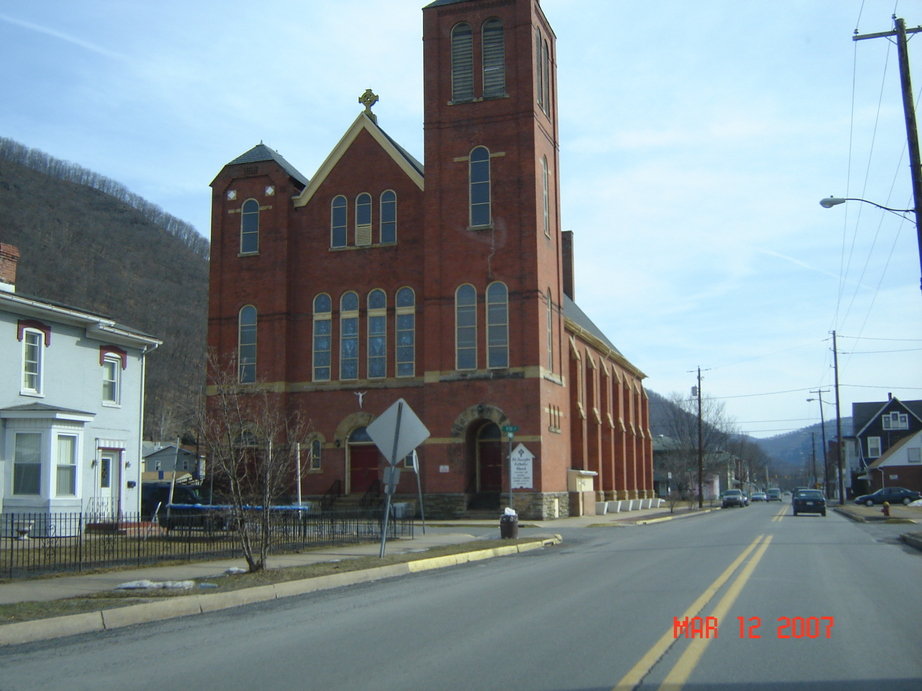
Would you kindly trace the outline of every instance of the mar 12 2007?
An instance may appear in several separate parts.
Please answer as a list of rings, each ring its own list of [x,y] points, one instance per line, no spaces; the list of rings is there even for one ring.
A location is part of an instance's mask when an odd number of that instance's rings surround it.
[[[783,616],[777,618],[775,628],[775,638],[780,639],[826,638],[830,640],[835,622],[833,617],[791,617]],[[718,617],[673,617],[673,638],[703,639],[718,638],[720,627]],[[760,631],[763,625],[761,617],[736,617],[738,638],[759,639],[763,637]]]

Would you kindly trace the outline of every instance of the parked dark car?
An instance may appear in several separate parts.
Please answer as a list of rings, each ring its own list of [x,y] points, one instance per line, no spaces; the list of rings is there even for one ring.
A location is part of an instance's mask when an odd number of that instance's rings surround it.
[[[171,482],[154,482],[150,483],[142,483],[142,491],[141,512],[144,519],[151,520],[158,507],[163,511],[170,500]],[[204,503],[196,487],[185,485],[174,485],[173,490],[172,504],[200,505]]]
[[[819,490],[799,488],[794,494],[792,501],[793,516],[804,513],[817,513],[826,516],[826,501],[823,493]]]
[[[742,507],[746,506],[743,493],[738,489],[729,489],[721,493],[721,508],[728,508],[733,506]]]
[[[867,506],[879,505],[887,502],[892,505],[897,503],[908,504],[922,498],[922,493],[901,487],[885,487],[870,494],[860,496],[855,499],[855,504],[863,504]]]

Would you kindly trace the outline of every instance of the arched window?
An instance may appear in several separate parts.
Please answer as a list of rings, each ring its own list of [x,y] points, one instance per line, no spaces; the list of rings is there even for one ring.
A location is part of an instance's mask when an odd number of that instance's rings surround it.
[[[551,109],[551,70],[548,44],[546,40],[542,40],[541,61],[542,59],[542,87],[544,95],[543,111],[550,116]]]
[[[488,368],[504,368],[509,366],[509,336],[508,313],[508,290],[505,284],[497,282],[488,285],[486,293],[486,313]]]
[[[241,254],[250,254],[257,253],[259,249],[259,205],[256,200],[250,199],[243,203],[241,211],[240,250]]]
[[[368,294],[367,303],[367,364],[368,378],[386,378],[387,348],[387,318],[386,314],[387,300],[385,292],[379,289],[375,289]]]
[[[543,211],[543,222],[544,232],[546,236],[550,237],[550,209],[549,198],[550,194],[549,187],[549,175],[547,157],[543,155],[541,160],[542,176]]]
[[[492,222],[491,213],[491,184],[490,157],[489,152],[484,146],[478,146],[470,153],[469,170],[470,202],[470,227],[477,227],[489,226]]]
[[[554,371],[554,364],[553,317],[553,308],[552,297],[550,287],[546,292],[546,319],[547,323],[546,328],[547,369],[552,372]]]
[[[395,361],[396,377],[412,377],[415,373],[415,293],[410,287],[403,287],[396,292],[396,328],[395,332],[396,346],[396,356]]]
[[[459,287],[456,292],[455,310],[456,314],[456,369],[476,369],[477,364],[476,315],[476,291],[473,286],[465,284]]]
[[[331,377],[331,355],[332,305],[330,296],[326,294],[320,294],[315,297],[313,304],[313,381],[329,381]]]
[[[396,243],[397,213],[397,197],[395,192],[391,190],[385,190],[380,197],[380,233],[379,242],[382,244],[391,244]]]
[[[546,114],[550,115],[550,104],[551,100],[550,85],[550,61],[548,45],[541,33],[539,29],[535,29],[535,78],[536,100],[538,107]]]
[[[319,472],[322,468],[322,454],[323,442],[320,438],[315,436],[309,441],[308,448],[309,457],[308,457],[307,468],[309,472]]]
[[[483,94],[484,98],[493,98],[505,96],[505,67],[504,34],[502,22],[498,19],[490,19],[483,24],[482,33]]]
[[[359,325],[359,302],[357,293],[351,291],[343,294],[340,305],[340,380],[350,380],[358,378]]]
[[[257,309],[251,305],[246,305],[239,311],[238,320],[238,377],[240,383],[252,383],[256,381],[257,331]]]
[[[355,204],[355,246],[366,246],[371,244],[372,238],[372,198],[370,194],[366,193],[361,193],[356,197]]]
[[[469,101],[473,99],[473,44],[471,27],[466,23],[461,23],[452,28],[451,41],[452,101],[457,102]]]
[[[347,246],[347,201],[345,196],[339,195],[332,200],[331,207],[331,247],[335,248]]]
[[[542,47],[542,39],[540,30],[536,28],[535,31],[535,81],[536,103],[543,111],[545,100],[543,74]]]

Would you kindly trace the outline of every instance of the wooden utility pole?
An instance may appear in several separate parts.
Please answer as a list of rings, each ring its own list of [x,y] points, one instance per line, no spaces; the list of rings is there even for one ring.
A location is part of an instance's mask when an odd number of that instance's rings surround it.
[[[831,495],[828,468],[828,455],[823,405],[822,394],[828,390],[818,390],[808,392],[817,394],[820,406],[821,430],[822,453],[823,471],[824,472],[823,479],[823,490],[824,494],[828,499]],[[817,399],[809,398],[808,401],[812,401]]]
[[[895,27],[894,31],[861,35],[855,34],[854,41],[883,37],[895,37],[897,43],[902,95],[907,134],[908,151],[910,163],[913,197],[913,209],[915,214],[920,263],[920,270],[922,270],[922,160],[920,156],[918,132],[916,122],[910,73],[907,40],[907,34],[922,32],[922,26],[906,30],[904,19],[893,17]],[[920,273],[920,289],[922,289],[922,273]]]
[[[702,408],[701,375],[700,365],[697,370],[697,385],[696,389],[697,399],[697,409],[698,415],[697,426],[698,448],[697,452],[698,472],[698,505],[699,509],[703,509],[703,431]]]
[[[838,474],[839,480],[838,484],[839,492],[839,501],[840,505],[845,505],[845,488],[844,479],[845,472],[844,463],[844,442],[842,437],[840,405],[839,386],[839,380],[837,350],[836,331],[832,330],[834,362],[835,390],[836,424],[837,444],[836,458],[837,456]]]

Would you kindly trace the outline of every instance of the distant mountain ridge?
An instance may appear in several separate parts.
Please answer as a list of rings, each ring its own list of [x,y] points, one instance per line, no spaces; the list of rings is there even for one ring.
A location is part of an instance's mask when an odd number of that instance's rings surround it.
[[[128,191],[118,183],[10,140],[0,138],[0,241],[18,246],[21,256],[17,272],[16,293],[96,312],[163,340],[163,345],[149,356],[145,408],[145,431],[148,438],[171,439],[191,428],[196,398],[203,384],[208,280],[208,241],[183,222]]]

